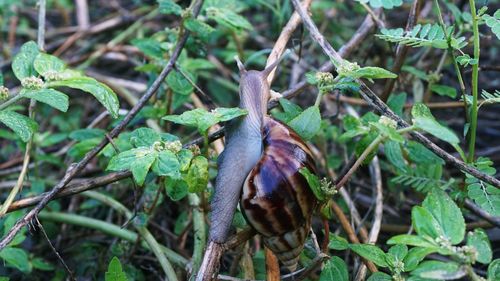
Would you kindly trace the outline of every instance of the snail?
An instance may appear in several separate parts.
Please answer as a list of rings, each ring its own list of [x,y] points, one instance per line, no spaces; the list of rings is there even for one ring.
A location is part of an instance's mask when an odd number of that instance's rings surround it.
[[[316,199],[306,180],[298,171],[305,166],[310,172],[316,173],[314,161],[310,150],[302,139],[291,128],[267,115],[267,103],[270,97],[270,87],[266,78],[278,64],[279,60],[261,71],[246,70],[241,62],[237,60],[240,71],[240,107],[249,111],[243,118],[235,119],[226,125],[226,146],[218,161],[219,171],[216,180],[215,189],[211,205],[212,213],[209,240],[209,248],[215,244],[221,245],[227,240],[233,216],[238,203],[246,220],[263,238],[263,242],[278,258],[289,271],[295,270],[299,255],[303,248],[311,223],[312,213],[317,204]],[[206,254],[204,262],[208,259]]]

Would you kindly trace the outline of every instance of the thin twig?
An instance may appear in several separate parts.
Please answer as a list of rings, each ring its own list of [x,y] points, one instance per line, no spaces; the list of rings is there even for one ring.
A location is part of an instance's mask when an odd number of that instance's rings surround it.
[[[283,28],[270,53],[267,59],[266,68],[279,59],[285,50],[287,44],[293,33],[299,25],[301,23],[301,19],[298,13],[294,12],[287,23]],[[276,69],[272,70],[267,79],[269,84],[271,85],[274,78]],[[309,9],[311,4],[312,0],[304,0],[301,4],[305,9]]]
[[[43,226],[38,219],[39,218],[35,218],[36,221],[40,230],[41,230],[43,235],[50,247],[61,263],[65,269],[69,276],[71,280],[75,280],[76,281],[76,279],[73,274],[72,270],[70,270],[68,266],[64,260],[60,255],[59,253],[52,244],[48,236],[45,231]]]

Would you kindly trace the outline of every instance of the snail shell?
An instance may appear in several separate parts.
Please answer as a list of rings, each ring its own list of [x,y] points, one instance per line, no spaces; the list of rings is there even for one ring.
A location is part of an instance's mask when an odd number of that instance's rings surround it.
[[[240,204],[243,214],[249,223],[263,238],[264,243],[291,272],[295,269],[311,224],[312,214],[317,204],[316,198],[304,177],[298,171],[303,167],[307,167],[312,173],[316,173],[316,168],[310,150],[300,137],[289,127],[269,117],[265,117],[263,129],[263,153],[257,165],[251,170],[244,183]]]

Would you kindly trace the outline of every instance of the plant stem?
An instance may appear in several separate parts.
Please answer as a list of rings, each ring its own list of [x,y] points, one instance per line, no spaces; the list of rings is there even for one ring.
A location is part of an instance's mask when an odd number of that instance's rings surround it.
[[[194,238],[194,247],[192,259],[192,272],[193,276],[195,276],[201,264],[203,258],[204,250],[206,243],[206,233],[204,215],[203,211],[200,208],[200,199],[197,194],[193,193],[189,193],[188,196],[189,202],[193,210],[193,216]]]
[[[136,233],[113,224],[100,220],[80,215],[56,212],[51,212],[43,211],[37,216],[41,219],[61,223],[70,224],[97,230],[109,235],[134,243],[138,240],[138,236]],[[186,259],[170,249],[164,246],[160,246],[163,252],[172,262],[180,267],[184,267],[189,263]],[[150,249],[149,245],[144,242],[140,244],[145,248]]]
[[[167,280],[176,281],[178,280],[175,271],[163,252],[160,245],[146,227],[133,224],[136,229],[148,245],[153,252],[165,273]],[[91,198],[99,201],[109,206],[118,211],[126,216],[129,220],[133,218],[133,214],[122,204],[111,197],[98,192],[92,191],[88,191],[82,194]]]
[[[460,71],[456,57],[456,56],[453,51],[453,49],[451,45],[451,33],[447,38],[448,50],[452,59],[455,72],[460,86],[460,90],[462,95],[465,114],[465,118],[467,123],[470,122],[469,114],[467,105],[466,94],[466,90],[464,82]],[[440,25],[443,30],[443,31],[446,35],[446,28],[441,11],[438,0],[434,0],[436,8],[437,8],[438,16]]]
[[[469,0],[472,18],[473,30],[474,57],[476,63],[472,67],[472,99],[473,97],[470,120],[469,137],[469,147],[468,162],[470,163],[474,161],[474,156],[476,137],[477,124],[478,112],[477,104],[478,96],[478,73],[479,69],[480,47],[479,35],[478,24],[478,19],[474,0]]]
[[[12,96],[10,99],[1,104],[0,105],[0,110],[2,110],[15,103],[21,99],[23,97],[19,94]]]

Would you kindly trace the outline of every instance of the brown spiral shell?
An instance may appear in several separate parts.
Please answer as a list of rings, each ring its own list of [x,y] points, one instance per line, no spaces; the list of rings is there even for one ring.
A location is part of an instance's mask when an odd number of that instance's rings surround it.
[[[303,167],[307,167],[312,173],[316,173],[316,168],[310,150],[301,138],[289,127],[269,117],[264,118],[263,146],[263,154],[256,166],[251,170],[244,183],[240,204],[243,214],[249,223],[263,238],[265,244],[290,271],[295,270],[299,256],[303,248],[311,223],[312,214],[317,204],[316,199],[306,180],[298,171]]]

